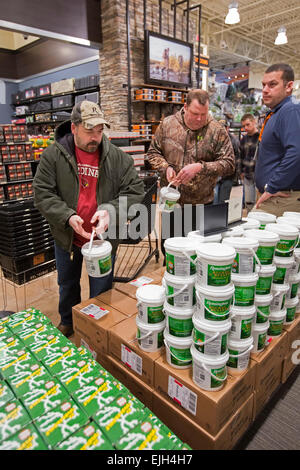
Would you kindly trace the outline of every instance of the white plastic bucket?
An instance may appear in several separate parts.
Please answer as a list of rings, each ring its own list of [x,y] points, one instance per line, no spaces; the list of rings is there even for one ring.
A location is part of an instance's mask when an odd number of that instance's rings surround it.
[[[282,216],[277,218],[276,223],[289,224],[287,225],[295,226],[300,232],[300,213],[298,217],[284,216]],[[295,247],[296,248],[300,248],[300,238],[298,238],[298,242]]]
[[[165,297],[165,291],[162,286],[149,284],[148,285],[142,286],[137,289],[136,294],[138,310],[138,316],[141,321],[148,324],[159,323],[163,321],[165,317],[163,310],[163,308]]]
[[[174,307],[165,302],[164,306],[164,310],[166,317],[166,326],[167,330],[172,336],[181,337],[190,337],[192,334],[193,324],[192,319],[195,309],[195,308]]]
[[[275,248],[279,240],[279,235],[269,231],[257,229],[252,229],[244,231],[244,237],[258,240],[259,246],[256,251],[256,256],[259,258],[261,265],[269,265],[273,263],[274,254],[275,252]]]
[[[248,213],[247,218],[253,218],[259,221],[260,223],[260,229],[265,229],[266,224],[275,222],[276,220],[276,216],[272,214],[267,213],[262,211],[252,211]]]
[[[275,256],[280,257],[292,257],[294,249],[298,243],[299,231],[296,226],[286,224],[278,223],[272,223],[266,225],[266,230],[271,231],[279,235],[280,239],[276,246],[275,252]]]
[[[270,313],[270,306],[273,298],[273,294],[268,294],[264,295],[256,295],[255,298],[256,315],[255,322],[253,323],[260,324],[268,322],[268,320]]]
[[[276,266],[272,264],[273,265],[261,265],[261,267],[258,273],[258,280],[256,286],[256,295],[260,296],[264,296],[268,294],[270,294],[272,282],[273,280],[273,276],[276,270]]]
[[[168,363],[173,367],[179,369],[186,369],[191,367],[192,363],[192,358],[190,349],[192,344],[192,336],[181,338],[172,336],[165,328],[164,333],[164,342],[166,349],[166,358]]]
[[[244,230],[242,225],[237,225],[239,226],[234,227],[227,231],[222,233],[222,239],[224,239],[228,237],[242,237],[244,233]]]
[[[191,308],[196,304],[195,290],[195,286],[196,276],[184,277],[177,277],[165,272],[162,282],[165,289],[165,294],[167,303],[176,307]]]
[[[289,289],[289,285],[287,284],[272,284],[271,290],[271,294],[274,296],[270,305],[270,311],[271,313],[282,310],[285,307],[286,295]]]
[[[137,315],[136,319],[137,329],[137,338],[139,346],[143,350],[149,352],[154,352],[159,350],[164,345],[163,338],[163,332],[165,328],[165,321],[159,323],[151,324],[146,324],[141,321]]]
[[[187,235],[188,238],[192,238],[195,241],[202,243],[207,243],[214,242],[218,243],[221,242],[222,238],[222,235],[220,234],[211,235],[205,236],[201,235],[200,231],[191,231],[193,232],[189,232]]]
[[[256,253],[255,253],[259,246],[259,242],[255,239],[240,237],[229,237],[224,239],[222,243],[226,245],[229,245],[235,249],[236,254],[232,268],[232,273],[246,275],[250,274],[255,272],[255,265]],[[257,259],[258,264],[260,264],[259,260]]]
[[[289,272],[289,276],[297,275],[299,272],[300,263],[300,259],[298,251],[299,250],[298,248],[294,250],[294,254],[292,259],[293,259],[294,262]]]
[[[297,307],[299,303],[299,300],[298,296],[290,299],[287,299],[285,304],[286,312],[286,317],[284,323],[285,324],[289,324],[294,321]]]
[[[293,268],[294,262],[293,258],[290,258],[274,256],[274,263],[276,267],[276,270],[273,276],[273,284],[283,284],[288,282],[288,280],[290,273],[291,269]]]
[[[111,256],[112,246],[110,242],[106,241],[98,240],[94,240],[90,250],[90,242],[85,243],[82,247],[81,252],[84,258],[88,275],[92,277],[103,277],[109,275],[112,269],[112,263]]]
[[[197,258],[197,285],[205,287],[209,286],[218,287],[223,287],[231,283],[231,276],[232,266],[236,253],[234,248],[228,245],[216,243],[207,243],[203,244],[199,244],[196,248]]]
[[[230,319],[225,322],[222,322],[222,324],[218,324],[208,321],[198,319],[194,314],[193,319],[193,325],[194,325],[192,337],[195,348],[202,353],[211,356],[219,356],[223,354],[227,351],[227,344],[228,336],[231,326],[231,321]]]
[[[191,276],[196,273],[196,258],[195,243],[193,240],[186,237],[173,237],[165,240],[164,245],[166,256],[166,269],[167,273],[180,277]]]
[[[272,312],[271,313],[269,317],[269,327],[267,333],[267,337],[270,338],[277,337],[281,335],[282,334],[283,326],[286,316],[286,308],[281,309],[283,310]]]
[[[298,293],[300,281],[300,273],[295,274],[297,275],[290,275],[288,279],[289,286],[289,290],[287,294],[287,300],[290,299],[292,299],[298,296]]]
[[[243,224],[241,224],[241,226],[245,232],[245,230],[255,229],[259,229],[260,225],[260,224],[259,220],[252,218],[244,217],[246,218],[242,218]]]
[[[251,335],[252,325],[256,309],[254,305],[250,307],[231,307],[231,320],[232,324],[231,329],[229,333],[229,338],[234,339],[240,340],[244,340],[248,339]]]
[[[233,305],[241,307],[248,307],[253,305],[255,296],[256,286],[258,278],[258,273],[253,273],[246,275],[232,274],[232,281],[234,285],[235,290],[234,295]]]
[[[268,343],[267,340],[267,333],[269,326],[269,321],[268,319],[265,323],[255,324],[254,323],[252,329],[253,345],[253,349],[251,353],[252,354],[256,354],[262,352]]]
[[[218,357],[212,357],[201,353],[197,350],[192,343],[191,351],[193,362],[193,379],[194,383],[202,389],[209,391],[216,391],[221,389],[225,383],[227,379],[227,369],[226,364],[229,357],[228,352]]]
[[[234,339],[229,336],[228,341],[228,348],[229,358],[227,364],[228,371],[231,375],[235,375],[239,374],[247,369],[249,364],[250,354],[253,348],[253,338],[252,336],[247,339],[243,340]]]
[[[179,199],[180,197],[180,193],[177,189],[171,188],[171,182],[168,186],[164,187],[161,188],[160,193],[160,200],[159,205],[161,209],[169,212],[173,211],[174,207]]]
[[[197,302],[196,317],[200,319],[208,320],[214,322],[223,322],[229,318],[230,312],[230,307],[232,303],[232,299],[234,294],[234,286],[232,283],[223,289],[219,288],[198,286],[196,283],[196,296]]]

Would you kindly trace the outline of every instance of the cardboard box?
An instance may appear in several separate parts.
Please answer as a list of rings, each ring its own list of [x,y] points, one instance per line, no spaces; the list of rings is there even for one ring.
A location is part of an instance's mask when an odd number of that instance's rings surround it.
[[[157,417],[163,421],[181,440],[191,446],[195,450],[225,450],[232,449],[240,439],[252,423],[253,401],[253,394],[250,395],[225,424],[215,436],[211,435],[204,429],[197,424],[191,417],[186,415],[181,408],[176,407],[175,403],[171,402],[162,396],[158,392],[154,392],[153,397],[153,411]]]
[[[300,340],[300,314],[296,315],[294,321],[289,325],[284,325],[284,329],[287,333],[287,355],[291,353],[296,349],[297,345],[294,345],[296,348],[292,346],[295,340]],[[298,345],[299,346],[300,345],[300,341]]]
[[[107,370],[124,385],[130,390],[132,394],[138,398],[145,406],[152,410],[153,406],[153,395],[154,389],[141,380],[136,376],[124,365],[120,364],[120,362],[112,357],[107,355]]]
[[[155,361],[155,390],[165,397],[171,403],[176,403],[176,407],[180,412],[188,417],[212,435],[216,435],[220,430],[230,419],[233,414],[241,407],[254,391],[255,377],[255,370],[256,364],[250,360],[250,366],[244,373],[238,376],[228,376],[225,386],[221,390],[209,392],[201,389],[193,382],[192,375],[192,368],[188,369],[180,370],[174,368],[169,365],[164,357],[161,357]]]
[[[72,308],[73,320],[73,327],[77,337],[76,341],[77,341],[76,345],[78,346],[78,339],[83,338],[92,348],[92,344],[101,354],[108,354],[108,331],[115,325],[127,318],[119,311],[101,302],[98,298],[89,299],[79,304]],[[81,310],[92,305],[109,312],[97,320],[82,312]]]
[[[118,291],[130,297],[136,301],[137,301],[136,296],[136,292],[138,288],[139,287],[143,285],[149,284],[153,284],[160,285],[161,283],[161,276],[153,272],[151,273],[144,273],[140,274],[137,278],[129,282],[125,283],[120,283],[122,282],[115,283],[114,288]]]
[[[299,364],[300,355],[299,353],[297,354],[296,352],[296,358],[295,355],[295,351],[291,351],[284,359],[282,364],[282,368],[281,383],[285,383],[286,381],[297,365]],[[298,364],[295,362],[295,359],[298,359]],[[299,344],[300,346],[300,341]]]
[[[256,418],[279,387],[281,382],[282,370],[283,360],[274,364],[272,368],[270,369],[268,374],[264,378],[264,382],[262,387],[255,390],[254,397],[253,420]]]
[[[111,289],[103,293],[96,297],[97,300],[107,305],[120,312],[125,316],[130,317],[136,314],[138,310],[136,303],[136,298],[135,300],[129,297],[125,294],[115,289]]]
[[[154,362],[164,353],[164,349],[152,353],[146,352],[139,348],[137,341],[135,341],[137,332],[136,317],[134,316],[123,321],[122,324],[119,324],[110,329],[109,334],[109,354],[126,365],[125,366],[137,377],[150,386],[154,386]]]

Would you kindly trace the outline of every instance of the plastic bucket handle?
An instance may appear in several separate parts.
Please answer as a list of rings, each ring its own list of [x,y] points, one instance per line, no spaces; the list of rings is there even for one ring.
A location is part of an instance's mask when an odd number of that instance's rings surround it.
[[[264,313],[257,307],[256,308],[256,309],[263,317],[268,318],[269,318],[269,315],[268,315]]]
[[[134,342],[145,339],[151,335],[152,335],[153,332],[148,332],[147,334],[141,337],[137,337],[137,336],[133,339],[128,342],[130,343]]]
[[[194,344],[198,346],[202,346],[207,344],[213,341],[219,337],[220,336],[220,332],[217,332],[217,333],[205,341],[200,343],[193,340]]]
[[[170,349],[168,344],[167,343],[165,339],[164,338],[164,343],[166,348],[173,357],[177,360],[181,362],[192,362],[192,359],[181,359],[176,356]]]
[[[169,294],[165,293],[166,298],[171,298],[176,296],[182,293],[188,286],[188,284],[185,284],[179,291],[174,293],[175,294]],[[166,291],[166,283],[164,279],[163,278],[162,283],[165,288]]]
[[[200,303],[204,309],[205,310],[206,310],[212,315],[218,317],[224,317],[230,314],[228,313],[230,312],[223,314],[216,314],[209,309],[209,308],[205,306],[202,300],[199,296],[197,290],[196,291],[196,296]]]
[[[182,254],[193,264],[196,266],[197,262],[195,259],[195,261],[183,250],[182,249]]]
[[[200,363],[205,370],[210,374],[210,376],[219,381],[223,382],[227,380],[227,368],[226,371],[226,375],[223,379],[218,377],[214,374],[208,369],[206,367],[204,363],[200,361]]]
[[[253,343],[249,348],[241,353],[236,355],[230,354],[228,355],[233,358],[240,357],[247,354],[248,353],[252,350],[254,346],[253,347]]]
[[[88,255],[90,254],[92,247],[92,245],[95,233],[96,233],[96,230],[94,229],[93,228],[92,232],[88,248]]]
[[[292,246],[287,250],[282,250],[275,248],[275,253],[276,251],[278,252],[284,254],[292,252],[295,248],[298,242],[298,238],[293,246]]]

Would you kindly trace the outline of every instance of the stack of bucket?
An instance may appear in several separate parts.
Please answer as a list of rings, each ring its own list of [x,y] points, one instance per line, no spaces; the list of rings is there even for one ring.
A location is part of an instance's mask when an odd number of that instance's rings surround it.
[[[213,243],[200,243],[196,246],[197,260],[197,270],[196,287],[197,307],[193,319],[193,343],[191,347],[193,362],[193,381],[203,390],[216,391],[223,387],[227,379],[227,363],[229,356],[227,347],[228,335],[231,328],[230,311],[234,289],[231,279],[232,267],[236,252],[233,247],[211,242]]]
[[[165,291],[165,295],[164,312],[166,316],[166,328],[164,332],[164,337],[166,349],[166,357],[169,364],[175,368],[180,369],[191,368],[192,360],[190,349],[192,342],[192,319],[195,309],[196,300],[195,295],[196,267],[196,258],[195,243],[190,239],[186,237],[175,237],[165,240],[164,245],[166,256],[166,271],[163,278],[163,284]]]

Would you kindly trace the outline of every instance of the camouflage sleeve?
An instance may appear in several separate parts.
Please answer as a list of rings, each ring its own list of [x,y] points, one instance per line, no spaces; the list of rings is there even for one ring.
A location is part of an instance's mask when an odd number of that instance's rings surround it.
[[[235,171],[235,160],[234,153],[230,138],[224,128],[221,128],[216,130],[213,140],[215,159],[213,162],[203,162],[203,171],[206,175],[211,176],[217,175],[223,177],[232,175]]]
[[[162,150],[163,136],[164,131],[163,128],[163,122],[158,127],[152,140],[147,153],[147,157],[150,165],[152,169],[160,172],[161,177],[165,175],[166,170],[169,165],[164,155]]]

